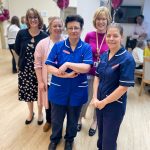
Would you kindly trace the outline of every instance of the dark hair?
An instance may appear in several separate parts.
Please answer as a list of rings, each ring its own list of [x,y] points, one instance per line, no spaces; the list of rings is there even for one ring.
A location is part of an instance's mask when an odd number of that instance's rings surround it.
[[[121,36],[123,35],[123,27],[118,23],[110,23],[112,24],[108,25],[108,29],[107,30],[110,28],[117,28],[118,29]]]
[[[138,40],[136,46],[140,48],[143,48],[141,47],[145,46],[145,42],[141,40],[139,42]]]
[[[147,39],[147,45],[150,41],[150,39]]]
[[[11,25],[15,25],[14,24],[18,26],[20,29],[20,25],[19,18],[17,16],[13,16],[11,19]]]
[[[137,23],[137,18],[140,17],[143,21],[144,19],[144,15],[141,14],[135,17],[135,23]]]
[[[67,25],[70,21],[71,22],[75,21],[80,23],[81,30],[83,27],[84,23],[84,19],[79,15],[70,15],[66,17],[65,22],[65,27],[67,27]]]
[[[144,21],[144,15],[140,14],[142,15],[139,15],[135,18],[138,19],[136,18],[141,17]]]
[[[42,29],[43,25],[43,20],[40,14],[36,9],[32,8],[31,8],[27,10],[26,15],[26,23],[28,27],[29,28],[30,28],[29,19],[30,14],[31,16],[31,12],[33,12],[34,16],[36,16],[37,17],[39,21],[39,26],[38,24],[39,29]]]

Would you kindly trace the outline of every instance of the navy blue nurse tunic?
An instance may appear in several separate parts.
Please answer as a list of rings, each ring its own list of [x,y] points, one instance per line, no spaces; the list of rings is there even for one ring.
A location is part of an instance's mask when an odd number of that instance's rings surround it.
[[[62,105],[76,106],[80,106],[85,103],[87,102],[88,94],[88,90],[87,75],[85,74],[79,74],[77,77],[73,78],[62,78],[52,75],[51,83],[48,92],[48,98],[52,103]],[[54,66],[58,68],[66,62],[79,63],[83,63],[93,65],[92,52],[90,45],[80,40],[79,41],[74,51],[73,52],[70,46],[69,39],[66,40],[62,41],[55,44],[50,53],[46,61],[46,64]],[[71,69],[68,69],[66,70],[68,73],[72,71]]]
[[[109,61],[109,51],[101,55],[100,62],[97,68],[96,72],[96,76],[99,77],[99,85],[98,90],[97,97],[100,101],[107,97],[109,95],[117,88],[120,86],[131,87],[129,86],[134,86],[134,72],[135,64],[134,60],[132,56],[127,50],[122,47]],[[111,103],[106,105],[102,110],[97,110],[97,116],[99,133],[98,134],[99,136],[97,144],[99,150],[103,149],[104,150],[116,150],[117,146],[116,141],[118,136],[119,130],[119,128],[124,116],[126,107],[127,93],[125,93],[117,100]]]

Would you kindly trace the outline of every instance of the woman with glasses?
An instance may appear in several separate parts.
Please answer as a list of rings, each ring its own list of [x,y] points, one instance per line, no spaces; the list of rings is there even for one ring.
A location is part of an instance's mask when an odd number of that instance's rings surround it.
[[[66,18],[65,22],[65,26],[67,30],[68,35],[67,39],[62,41],[55,44],[50,53],[46,62],[48,66],[48,72],[52,74],[52,77],[48,93],[48,98],[51,103],[51,115],[52,133],[50,139],[49,150],[55,150],[62,137],[63,124],[65,116],[67,115],[67,122],[65,136],[64,135],[65,141],[65,150],[72,150],[74,138],[76,137],[77,131],[77,125],[80,113],[81,108],[84,103],[86,103],[88,95],[87,87],[88,87],[87,81],[87,77],[86,73],[90,70],[92,63],[93,65],[92,55],[92,51],[90,45],[82,41],[80,38],[84,22],[83,18],[78,15],[71,15]]]
[[[34,54],[35,48],[38,42],[42,39],[47,37],[47,35],[45,33],[41,32],[41,29],[43,25],[43,21],[39,13],[36,9],[32,8],[28,10],[27,9],[26,17],[26,21],[28,28],[26,29],[20,30],[17,35],[15,45],[15,50],[16,52],[19,56],[19,72],[18,77],[19,99],[20,101],[24,101],[27,102],[28,110],[29,110],[27,118],[25,122],[25,124],[30,124],[32,121],[34,117],[33,106],[33,102],[36,101],[37,101],[37,89],[38,91],[37,85],[38,85],[36,76],[34,68]],[[38,122],[37,122],[39,125],[43,123],[43,120],[42,109],[40,105],[38,108]]]
[[[34,55],[35,60],[34,62],[34,66],[36,73],[38,81],[38,103],[40,106],[44,106],[46,109],[46,122],[44,126],[43,127],[43,131],[46,132],[50,129],[51,123],[51,105],[49,101],[48,103],[48,86],[50,85],[51,75],[52,74],[47,75],[47,67],[45,64],[45,62],[52,48],[55,43],[62,40],[62,36],[61,36],[63,29],[63,21],[58,17],[51,17],[51,19],[49,23],[49,30],[50,36],[42,40],[37,44],[36,49]]]
[[[93,83],[96,67],[99,61],[100,55],[107,51],[108,49],[108,47],[106,43],[106,34],[107,26],[110,24],[111,20],[111,16],[109,11],[108,8],[104,7],[99,7],[96,11],[93,18],[93,26],[94,26],[96,30],[88,33],[87,34],[85,38],[85,42],[89,43],[91,45],[92,49],[94,65],[93,65],[88,74],[88,102],[84,105],[83,105],[78,123],[77,130],[80,131],[82,127],[82,117],[86,118],[85,117],[87,110],[89,104],[92,98],[93,92]],[[93,136],[96,133],[97,125],[96,111],[94,108],[93,120],[91,126],[89,130],[89,136]]]

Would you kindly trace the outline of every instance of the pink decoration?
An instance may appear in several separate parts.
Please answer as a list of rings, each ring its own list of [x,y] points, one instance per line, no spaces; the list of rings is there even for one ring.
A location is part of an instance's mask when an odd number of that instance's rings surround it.
[[[115,9],[116,9],[122,4],[123,0],[112,0],[111,4],[114,10]]]
[[[68,7],[69,5],[69,0],[57,0],[57,4],[60,9],[64,9]]]
[[[0,0],[0,22],[2,22],[9,19],[9,10],[4,8],[3,5],[2,1]]]
[[[0,22],[1,22],[5,21],[5,17],[2,13],[0,16]]]

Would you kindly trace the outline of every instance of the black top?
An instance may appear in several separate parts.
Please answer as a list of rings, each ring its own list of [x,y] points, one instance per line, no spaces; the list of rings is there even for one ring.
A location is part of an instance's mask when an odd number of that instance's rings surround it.
[[[19,66],[19,70],[24,70],[25,64],[26,64],[25,60],[26,50],[29,43],[30,45],[31,41],[34,47],[34,51],[35,49],[35,48],[39,41],[47,37],[48,35],[45,33],[41,31],[40,32],[38,35],[33,38],[30,34],[28,30],[29,29],[22,29],[24,30],[20,30],[17,35],[15,43],[15,50],[16,52],[19,56],[19,60],[18,64]],[[34,39],[33,41],[30,39]]]

